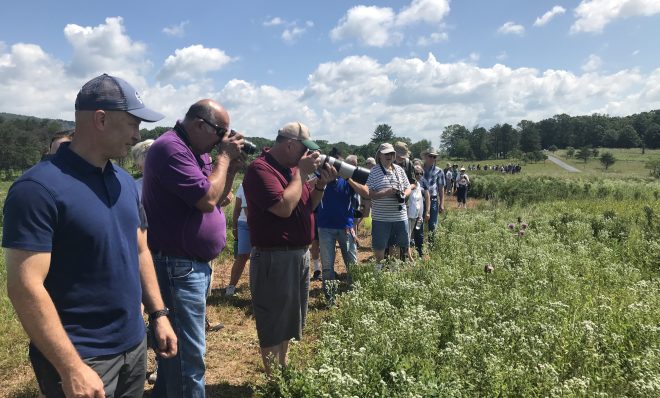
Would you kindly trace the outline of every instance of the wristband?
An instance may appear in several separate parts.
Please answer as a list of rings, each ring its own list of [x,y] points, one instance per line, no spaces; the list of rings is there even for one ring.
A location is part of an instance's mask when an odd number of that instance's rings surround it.
[[[160,317],[169,315],[169,310],[166,306],[165,308],[157,311],[155,311],[149,314],[149,320],[152,321],[153,321]]]

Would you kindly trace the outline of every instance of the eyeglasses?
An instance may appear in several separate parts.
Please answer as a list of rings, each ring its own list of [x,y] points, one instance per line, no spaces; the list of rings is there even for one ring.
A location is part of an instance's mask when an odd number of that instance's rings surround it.
[[[215,130],[218,137],[222,137],[227,133],[228,129],[225,127],[219,126],[210,122],[204,118],[197,116],[197,117],[210,126]]]
[[[429,158],[433,158],[433,159],[437,158],[437,155],[429,155],[431,154],[427,155]]]
[[[421,176],[424,174],[422,173],[416,173],[413,175],[417,176]]]

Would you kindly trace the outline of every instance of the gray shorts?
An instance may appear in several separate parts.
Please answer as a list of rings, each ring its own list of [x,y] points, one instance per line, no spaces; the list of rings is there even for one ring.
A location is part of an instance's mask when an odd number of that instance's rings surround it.
[[[103,381],[106,397],[126,397],[139,398],[143,396],[146,367],[146,337],[141,343],[125,352],[115,355],[111,355],[88,358],[82,360],[95,371]],[[29,355],[40,390],[47,397],[66,398],[62,389],[61,378],[53,366],[34,346],[30,345]]]
[[[260,347],[264,348],[278,345],[291,339],[300,340],[307,313],[309,293],[309,277],[310,255],[308,249],[266,251],[255,247],[251,252],[250,263],[250,286],[252,297],[252,301]]]

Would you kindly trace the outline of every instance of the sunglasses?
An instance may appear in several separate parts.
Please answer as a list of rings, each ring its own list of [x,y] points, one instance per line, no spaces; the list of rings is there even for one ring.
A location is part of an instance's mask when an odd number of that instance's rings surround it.
[[[421,176],[424,174],[422,173],[414,173],[415,176]]]
[[[426,155],[430,158],[434,158],[433,159],[437,158],[437,155]]]
[[[197,116],[197,117],[210,126],[216,131],[216,135],[221,138],[222,137],[227,133],[228,129],[224,127],[220,126],[217,125],[210,122],[204,118]]]

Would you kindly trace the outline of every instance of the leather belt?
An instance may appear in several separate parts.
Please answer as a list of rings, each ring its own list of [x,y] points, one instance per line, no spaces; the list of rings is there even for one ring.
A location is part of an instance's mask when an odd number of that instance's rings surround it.
[[[287,251],[305,250],[309,248],[309,245],[304,245],[300,246],[286,246],[264,247],[260,247],[254,246],[253,248],[257,251],[266,252]]]

